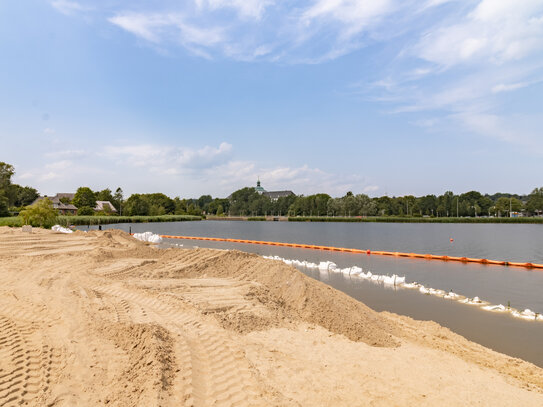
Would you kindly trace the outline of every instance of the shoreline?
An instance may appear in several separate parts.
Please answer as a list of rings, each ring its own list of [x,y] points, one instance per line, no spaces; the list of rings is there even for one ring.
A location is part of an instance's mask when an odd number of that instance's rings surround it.
[[[493,351],[463,338],[436,323],[373,310],[345,294],[307,276],[290,266],[236,250],[198,249],[158,249],[145,244],[118,230],[79,232],[67,235],[36,229],[30,235],[15,229],[0,227],[0,277],[4,283],[0,290],[2,337],[0,344],[1,371],[9,379],[0,385],[0,405],[6,391],[18,400],[27,400],[31,406],[54,401],[59,405],[161,405],[171,403],[195,405],[238,401],[240,405],[418,405],[519,404],[543,405],[543,368]],[[15,383],[19,348],[4,345],[21,337],[24,350],[41,361],[52,360],[48,375],[39,361],[28,374],[30,383],[40,382],[37,392],[29,393]]]
[[[330,223],[417,223],[440,224],[444,223],[451,224],[543,224],[543,217],[496,218],[444,217],[426,218],[420,217],[304,217],[268,216],[257,216],[253,217],[245,216],[215,216],[209,215],[205,216],[181,215],[135,216],[94,216],[60,215],[58,219],[60,224],[77,226],[90,225],[103,225],[121,223],[151,223],[197,221],[224,221],[267,222],[307,222]],[[0,226],[15,227],[22,227],[22,221],[18,216],[0,218]]]

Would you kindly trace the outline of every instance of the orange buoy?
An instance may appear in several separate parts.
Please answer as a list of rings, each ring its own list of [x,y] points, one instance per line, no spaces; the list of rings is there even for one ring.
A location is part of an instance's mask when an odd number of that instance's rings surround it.
[[[205,237],[185,236],[161,235],[162,238],[213,241],[229,242],[249,244],[256,244],[277,246],[318,250],[332,251],[352,253],[364,253],[368,255],[372,254],[386,256],[403,257],[420,258],[428,260],[455,261],[477,263],[491,265],[495,265],[521,267],[531,269],[543,269],[543,264],[539,264],[528,262],[513,262],[473,258],[426,254],[397,252],[383,251],[373,251],[369,250],[313,245],[293,243],[275,242],[248,240],[228,238],[217,238]],[[450,242],[455,240],[451,237]]]

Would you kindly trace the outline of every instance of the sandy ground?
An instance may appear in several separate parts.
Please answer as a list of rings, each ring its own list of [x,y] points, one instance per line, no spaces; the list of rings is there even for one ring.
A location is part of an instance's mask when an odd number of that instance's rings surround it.
[[[543,370],[531,364],[492,351],[470,342],[435,323],[418,321],[388,313],[376,313],[363,304],[283,264],[246,253],[205,249],[157,249],[146,245],[119,231],[61,234],[40,230],[28,235],[18,229],[0,228],[0,405],[65,406],[246,406],[250,405],[313,406],[543,406]]]

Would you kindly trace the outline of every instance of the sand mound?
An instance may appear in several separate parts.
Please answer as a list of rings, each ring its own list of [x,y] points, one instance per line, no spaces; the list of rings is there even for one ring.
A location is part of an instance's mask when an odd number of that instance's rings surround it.
[[[169,405],[204,406],[313,405],[317,406],[390,405],[543,405],[543,371],[528,363],[501,355],[465,340],[438,325],[376,311],[284,264],[237,251],[168,249],[163,251],[138,241],[121,231],[79,232],[68,235],[35,229],[31,235],[16,229],[0,228],[0,405],[63,406],[165,406]]]
[[[167,275],[167,277],[191,277],[208,276],[224,278],[232,278],[260,283],[261,287],[254,288],[248,295],[263,304],[291,319],[300,319],[307,322],[317,324],[335,333],[342,334],[354,341],[362,341],[374,346],[394,346],[398,344],[391,334],[394,330],[393,325],[374,311],[343,293],[306,276],[297,270],[282,263],[268,260],[256,255],[237,251],[215,251],[207,249],[197,249],[195,250],[178,250],[165,256],[166,263],[170,261],[170,256],[186,265],[182,268]],[[246,332],[252,330],[249,323],[252,319],[247,317],[248,321],[243,325]],[[254,329],[261,329],[260,320],[254,318],[255,324]],[[186,253],[184,257],[179,257],[179,252]],[[210,252],[216,252],[215,256],[209,257]]]

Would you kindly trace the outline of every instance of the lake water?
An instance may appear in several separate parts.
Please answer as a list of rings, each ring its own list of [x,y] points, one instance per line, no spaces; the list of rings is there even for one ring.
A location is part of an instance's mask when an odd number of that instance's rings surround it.
[[[409,252],[527,262],[543,263],[543,225],[511,224],[405,224],[383,223],[317,223],[203,221],[187,222],[106,225],[102,228],[115,228],[135,232],[151,231],[160,234],[248,239],[311,244],[377,250]],[[269,246],[204,241],[170,240],[165,244],[182,244],[186,247],[234,248],[264,255],[277,255],[283,258],[305,260],[313,262],[333,261],[340,267],[358,266],[377,274],[405,275],[408,282],[418,281],[428,287],[453,291],[469,297],[477,296],[494,304],[509,304],[520,310],[527,308],[543,313],[543,272],[521,268],[366,255]],[[501,352],[528,360],[543,367],[543,323],[520,320],[509,315],[486,312],[476,307],[421,294],[416,290],[388,288],[361,279],[340,274],[301,269],[308,275],[329,284],[379,311],[385,310],[419,319],[435,321],[472,340]]]

